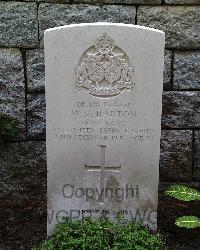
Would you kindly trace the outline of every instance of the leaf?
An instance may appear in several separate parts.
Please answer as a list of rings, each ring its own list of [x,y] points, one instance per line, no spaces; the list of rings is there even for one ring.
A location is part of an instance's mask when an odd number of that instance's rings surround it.
[[[197,190],[187,187],[180,185],[171,185],[165,192],[165,194],[173,197],[180,200],[185,201],[200,200],[200,192],[197,191]]]
[[[182,216],[184,217],[180,217],[176,220],[175,224],[179,227],[192,228],[200,227],[200,218],[199,218],[195,216]]]

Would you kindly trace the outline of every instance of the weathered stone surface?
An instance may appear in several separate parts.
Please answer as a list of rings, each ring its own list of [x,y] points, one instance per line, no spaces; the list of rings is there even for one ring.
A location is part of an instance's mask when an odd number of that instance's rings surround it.
[[[76,0],[74,1],[78,3],[82,3],[97,4],[95,3],[104,4],[104,3],[111,4],[160,4],[162,0],[124,0],[126,1],[120,0]]]
[[[190,4],[200,4],[200,0],[165,0],[165,3],[170,4],[187,4],[185,5]]]
[[[38,2],[38,3],[42,2],[53,3],[57,4],[62,3],[68,3],[72,1],[68,0],[44,0],[46,1],[42,0],[34,0],[34,2]],[[22,2],[33,2],[33,0],[22,0]]]
[[[23,142],[19,143],[10,143],[0,146],[0,169],[1,173],[0,180],[0,218],[1,222],[0,229],[0,242],[2,239],[4,243],[8,242],[6,245],[13,249],[30,249],[32,245],[39,242],[46,234],[46,165],[45,142]]]
[[[73,1],[67,0],[49,0],[47,1],[46,2],[59,4],[60,3],[69,3]],[[35,0],[38,2],[45,2],[43,0]]]
[[[84,5],[80,4],[80,5],[50,4],[41,4],[39,8],[39,19],[40,41],[44,40],[43,39],[43,34],[45,29],[68,24],[77,23],[87,23],[105,21],[109,22],[124,23],[129,23],[134,24],[135,20],[136,10],[134,6],[127,6],[107,5],[103,6],[93,5]]]
[[[163,107],[162,124],[163,128],[199,128],[200,126],[200,92],[198,91],[193,92],[185,91],[184,92],[180,91],[168,91],[163,93]]]
[[[192,181],[192,130],[170,130],[168,131],[162,131],[161,142],[160,165],[160,180],[163,181]]]
[[[174,89],[200,89],[200,53],[198,52],[176,52],[174,58],[174,81],[173,85]]]
[[[198,181],[200,181],[200,131],[195,131],[194,136],[194,179]]]
[[[175,220],[179,217],[187,215],[192,215],[200,217],[199,201],[195,201],[191,202],[185,202],[177,200],[164,194],[165,191],[168,186],[175,183],[166,183],[162,182],[164,183],[160,183],[159,195],[158,218],[158,226],[162,233],[166,234],[167,232],[170,234],[171,240],[174,239],[173,241],[184,242],[191,246],[196,246],[198,250],[200,247],[200,238],[199,236],[200,232],[200,228],[189,230],[184,228],[180,228],[175,225]],[[200,187],[199,183],[178,183],[186,186],[196,188],[200,191]],[[187,248],[178,248],[181,249],[186,249],[184,250],[194,249],[189,247]],[[172,249],[178,249],[176,248],[169,248]]]
[[[164,63],[163,81],[163,85],[164,89],[171,89],[172,85],[171,80],[171,74],[172,58],[172,52],[168,50],[165,50]]]
[[[21,52],[17,49],[0,49],[0,69],[1,67],[0,74],[0,113],[3,113],[16,120],[19,131],[20,132],[19,137],[23,137],[25,134],[25,92],[24,73],[22,57]]]
[[[39,92],[44,91],[45,83],[45,73],[44,58],[44,54],[43,50],[31,50],[27,52],[27,59],[26,63],[27,75],[27,79],[28,91],[31,92]]]
[[[38,35],[37,28],[38,30],[37,13],[37,3],[27,3],[17,2],[1,1],[0,4],[0,46],[9,46],[28,47],[35,46],[38,42]]]
[[[45,96],[42,94],[38,95],[28,95],[27,102],[28,100],[27,115],[27,132],[28,138],[41,139],[45,139],[45,134],[46,130],[45,123]]]
[[[137,17],[139,25],[149,26],[150,27],[159,29],[164,31],[166,35],[166,46],[169,48],[188,48],[192,49],[200,48],[200,6],[194,6],[196,7],[190,6],[187,7],[183,6],[166,6],[158,7],[142,6],[138,8],[138,13]]]
[[[162,84],[163,79],[162,72],[165,40],[164,33],[133,25],[104,23],[68,26],[52,29],[45,32],[46,77],[47,121],[48,187],[48,213],[53,222],[47,225],[49,235],[53,230],[59,219],[52,215],[52,211],[64,210],[68,213],[70,209],[75,208],[81,211],[85,210],[99,210],[99,213],[91,213],[91,216],[100,217],[102,208],[110,212],[107,216],[111,217],[117,212],[128,208],[133,211],[144,211],[147,218],[146,210],[157,210],[157,196],[159,173],[160,131]],[[102,190],[111,188],[115,193],[118,188],[123,189],[125,183],[129,186],[136,182],[141,195],[138,199],[128,196],[121,199],[104,194],[100,198],[94,193],[90,199],[71,197],[67,200],[61,192],[67,182],[72,186]],[[151,220],[144,219],[151,229],[156,229],[156,213]],[[134,78],[134,68],[138,76]],[[134,89],[134,79],[137,83]]]

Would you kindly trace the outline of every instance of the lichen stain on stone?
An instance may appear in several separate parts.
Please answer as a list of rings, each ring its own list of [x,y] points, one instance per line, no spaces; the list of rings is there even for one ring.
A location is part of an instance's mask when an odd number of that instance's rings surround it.
[[[119,188],[119,183],[117,179],[117,178],[112,175],[109,175],[109,178],[107,179],[106,188]]]
[[[153,203],[150,199],[146,201],[145,202],[142,206],[142,208],[145,212],[145,210],[149,210],[150,208],[151,211],[156,210],[155,204],[153,204]]]
[[[119,182],[116,177],[110,174],[107,179],[106,182],[105,188],[105,192],[107,192],[106,201],[106,203],[110,203],[113,209],[117,206],[116,209],[118,208],[119,204],[122,200],[124,198],[122,198],[118,196],[122,193],[118,193],[121,191],[116,191],[122,189],[122,188],[119,183]]]

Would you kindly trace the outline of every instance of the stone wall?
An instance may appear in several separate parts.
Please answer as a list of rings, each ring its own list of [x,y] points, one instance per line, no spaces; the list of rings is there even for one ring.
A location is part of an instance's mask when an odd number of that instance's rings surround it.
[[[177,249],[195,249],[191,245],[200,247],[200,229],[190,230],[180,229],[174,226],[174,221],[177,216],[190,214],[200,216],[199,202],[185,203],[163,196],[164,189],[172,183],[181,183],[200,188],[200,59],[200,0],[64,0],[49,0],[45,3],[41,0],[34,1],[29,0],[25,1],[20,2],[14,1],[0,1],[0,112],[16,118],[20,132],[17,140],[0,146],[0,249],[30,249],[31,245],[37,243],[46,236],[46,168],[45,145],[45,111],[44,78],[43,33],[47,28],[74,23],[104,21],[137,24],[162,29],[166,34],[166,41],[163,104],[162,129],[160,168],[159,212],[158,217],[160,229],[169,232],[170,244],[169,249],[176,249],[173,239],[186,242],[186,248],[177,245]]]

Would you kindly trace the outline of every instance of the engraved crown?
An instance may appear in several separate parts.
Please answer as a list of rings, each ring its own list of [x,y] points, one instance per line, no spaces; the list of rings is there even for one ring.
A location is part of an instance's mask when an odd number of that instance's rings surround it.
[[[110,37],[109,37],[107,33],[103,33],[101,37],[100,37],[96,40],[95,45],[94,45],[97,51],[102,54],[107,54],[111,52],[113,50],[114,46],[114,40]]]
[[[76,80],[75,85],[77,89],[84,89],[90,94],[97,97],[106,98],[113,96],[119,95],[123,90],[132,90],[135,85],[133,79],[134,74],[134,70],[129,61],[128,57],[123,50],[116,46],[115,47],[114,41],[107,33],[103,33],[95,42],[94,45],[85,51],[81,57],[78,65],[75,70],[76,76]]]

